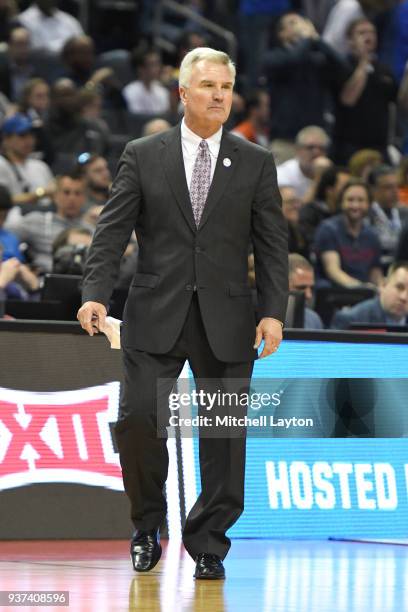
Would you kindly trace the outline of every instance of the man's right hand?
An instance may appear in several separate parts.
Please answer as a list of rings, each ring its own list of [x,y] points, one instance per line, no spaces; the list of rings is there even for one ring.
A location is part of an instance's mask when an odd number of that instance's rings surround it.
[[[99,332],[101,328],[105,325],[105,321],[107,314],[106,307],[100,303],[91,301],[87,301],[82,305],[77,314],[77,318],[80,323],[82,328],[91,336]]]

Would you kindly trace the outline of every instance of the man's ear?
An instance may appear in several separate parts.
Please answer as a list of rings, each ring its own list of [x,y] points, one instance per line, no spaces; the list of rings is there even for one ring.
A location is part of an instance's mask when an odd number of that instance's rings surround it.
[[[187,89],[181,86],[179,88],[179,93],[180,99],[183,105],[186,105],[187,95]]]

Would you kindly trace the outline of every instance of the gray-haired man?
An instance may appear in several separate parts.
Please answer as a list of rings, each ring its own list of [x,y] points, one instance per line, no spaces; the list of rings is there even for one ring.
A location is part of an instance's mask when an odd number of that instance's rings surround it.
[[[122,331],[124,378],[119,418],[116,429],[125,487],[131,502],[131,516],[136,529],[130,546],[135,571],[148,571],[158,562],[161,552],[156,533],[165,516],[166,504],[163,492],[168,466],[166,440],[157,436],[156,409],[167,402],[172,380],[177,378],[188,359],[199,389],[219,389],[229,392],[234,380],[244,379],[248,388],[258,345],[265,340],[262,357],[272,353],[281,341],[287,294],[287,246],[286,225],[282,216],[274,163],[270,153],[222,130],[231,108],[235,69],[226,53],[198,47],[185,56],[180,69],[180,96],[186,112],[182,123],[165,133],[131,142],[123,154],[109,201],[101,214],[89,256],[84,280],[83,305],[78,314],[82,326],[91,334],[104,322],[107,305],[123,251],[134,229],[138,238],[139,258],[126,306]],[[201,493],[189,513],[183,532],[183,544],[196,562],[195,578],[215,579],[224,578],[223,560],[231,545],[226,532],[242,513],[244,500],[245,435],[203,436],[200,429]],[[250,237],[253,241],[261,320],[256,325],[247,278],[247,254]],[[205,407],[199,405],[199,412],[206,413]]]

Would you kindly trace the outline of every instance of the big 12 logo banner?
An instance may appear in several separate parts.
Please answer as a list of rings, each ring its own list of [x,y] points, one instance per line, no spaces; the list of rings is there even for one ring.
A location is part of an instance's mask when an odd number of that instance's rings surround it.
[[[79,390],[43,393],[11,390],[0,388],[0,490],[8,489],[35,483],[54,482],[65,482],[101,486],[116,490],[123,490],[122,475],[118,455],[114,449],[111,431],[111,426],[117,419],[120,382],[113,382],[105,385]]]

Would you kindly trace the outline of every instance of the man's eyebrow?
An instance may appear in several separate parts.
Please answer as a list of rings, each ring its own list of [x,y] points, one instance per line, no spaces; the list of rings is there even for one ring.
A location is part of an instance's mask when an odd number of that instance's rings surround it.
[[[202,79],[200,82],[200,84],[215,84],[215,81],[214,81],[210,79]],[[223,82],[223,85],[233,85],[233,82],[231,81],[227,81]]]

